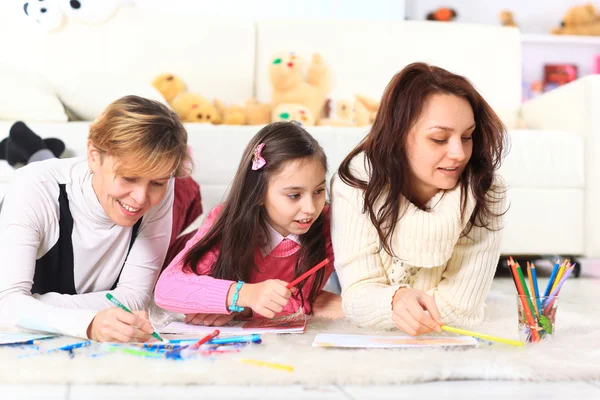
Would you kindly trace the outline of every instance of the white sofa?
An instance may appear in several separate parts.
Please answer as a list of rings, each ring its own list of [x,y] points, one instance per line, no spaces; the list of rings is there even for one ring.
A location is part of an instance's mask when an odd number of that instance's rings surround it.
[[[292,50],[308,59],[313,51],[320,51],[330,68],[333,79],[331,95],[334,99],[351,98],[356,92],[378,98],[393,75],[409,62],[422,61],[433,63],[468,77],[510,128],[511,149],[501,171],[510,186],[511,208],[508,215],[502,250],[505,255],[554,254],[600,256],[600,212],[594,209],[594,202],[600,194],[600,180],[586,169],[595,164],[594,152],[600,143],[590,137],[594,128],[591,113],[573,113],[584,104],[575,104],[567,89],[543,96],[530,105],[521,106],[521,49],[519,34],[515,29],[490,26],[425,22],[360,22],[290,20],[252,21],[209,21],[196,15],[179,15],[125,8],[110,20],[100,25],[87,25],[70,21],[61,31],[42,35],[22,45],[39,54],[39,67],[26,66],[30,73],[34,73],[65,103],[74,109],[81,108],[91,111],[117,92],[151,80],[160,73],[169,71],[182,76],[188,83],[189,89],[210,98],[217,97],[228,103],[242,103],[252,94],[262,101],[271,100],[267,66],[275,52]],[[201,186],[204,210],[208,210],[221,200],[233,176],[243,148],[259,127],[187,124],[187,128],[197,164],[194,176]],[[368,128],[308,127],[326,150],[332,174],[347,153],[368,132]],[[83,154],[89,122],[54,122],[25,120],[40,136],[61,138],[73,154]],[[12,169],[0,163],[0,197],[11,177]],[[535,129],[514,129],[519,112]],[[0,41],[0,53],[4,47],[18,48],[15,42],[25,40],[15,35],[12,41]],[[0,139],[6,136],[13,119],[0,121]],[[545,96],[552,96],[552,101],[544,102]],[[569,110],[569,119],[560,119]]]

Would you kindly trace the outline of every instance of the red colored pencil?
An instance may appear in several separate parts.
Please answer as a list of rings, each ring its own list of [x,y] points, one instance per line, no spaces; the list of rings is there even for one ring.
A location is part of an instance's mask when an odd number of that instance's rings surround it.
[[[209,334],[201,339],[197,342],[191,345],[190,345],[189,349],[197,349],[203,344],[216,337],[220,334],[220,331],[219,330],[215,330],[213,333]]]
[[[306,278],[314,273],[318,270],[323,267],[329,263],[329,261],[327,258],[309,270],[304,273],[300,276],[291,282],[286,286],[289,290],[290,289]]]

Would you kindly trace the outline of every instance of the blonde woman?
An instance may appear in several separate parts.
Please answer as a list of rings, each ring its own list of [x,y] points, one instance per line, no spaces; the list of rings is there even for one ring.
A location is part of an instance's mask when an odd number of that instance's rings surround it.
[[[0,325],[38,330],[105,341],[146,341],[153,331],[144,309],[149,300],[168,248],[171,234],[174,177],[185,175],[190,162],[187,152],[187,133],[175,114],[160,103],[134,96],[127,96],[112,103],[91,126],[86,157],[48,160],[32,163],[18,170],[5,199],[0,218],[0,252],[3,258],[0,267]],[[131,314],[113,306],[104,296],[111,293],[135,313]]]

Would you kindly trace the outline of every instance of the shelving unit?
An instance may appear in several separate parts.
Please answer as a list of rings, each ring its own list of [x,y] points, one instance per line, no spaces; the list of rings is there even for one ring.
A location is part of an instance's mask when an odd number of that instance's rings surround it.
[[[579,78],[594,73],[596,57],[600,56],[600,36],[574,36],[543,34],[522,34],[522,51],[523,81],[527,82],[531,82],[543,79],[543,68],[545,64],[574,64],[578,66]]]

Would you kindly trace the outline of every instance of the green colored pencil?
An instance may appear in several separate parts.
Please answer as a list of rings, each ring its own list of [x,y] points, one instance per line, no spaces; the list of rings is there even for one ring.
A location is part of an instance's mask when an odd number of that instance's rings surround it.
[[[129,313],[133,312],[130,310],[124,305],[115,298],[110,293],[106,293],[106,298],[118,307]],[[164,341],[163,340],[158,334],[155,330],[152,334],[153,337],[160,341]]]

